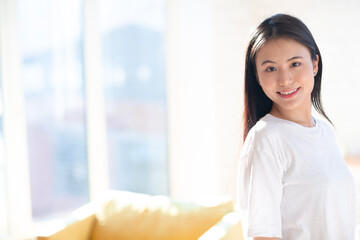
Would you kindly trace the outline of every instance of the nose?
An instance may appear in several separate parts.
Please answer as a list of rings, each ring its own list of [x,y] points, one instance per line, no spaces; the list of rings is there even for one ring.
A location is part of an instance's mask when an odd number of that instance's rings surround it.
[[[292,74],[288,71],[284,70],[280,70],[279,72],[278,79],[278,84],[281,86],[285,86],[290,84],[293,83],[293,78]]]

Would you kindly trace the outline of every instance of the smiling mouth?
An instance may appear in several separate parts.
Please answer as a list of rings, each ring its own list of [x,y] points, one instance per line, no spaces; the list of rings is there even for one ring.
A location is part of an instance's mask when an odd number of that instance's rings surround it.
[[[293,96],[297,93],[300,88],[300,87],[292,90],[281,92],[277,92],[280,96],[285,97],[289,97]]]

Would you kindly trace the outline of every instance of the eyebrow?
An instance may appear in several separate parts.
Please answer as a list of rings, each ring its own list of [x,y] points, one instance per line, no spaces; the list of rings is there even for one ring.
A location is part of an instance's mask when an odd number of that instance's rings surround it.
[[[292,60],[297,59],[304,58],[301,56],[296,56],[292,57],[286,61],[288,62]],[[266,60],[262,62],[261,65],[261,66],[267,63],[277,63],[275,62],[270,60]]]

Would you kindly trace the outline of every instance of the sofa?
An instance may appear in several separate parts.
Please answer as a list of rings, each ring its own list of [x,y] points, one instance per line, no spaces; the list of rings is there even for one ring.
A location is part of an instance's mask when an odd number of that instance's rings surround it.
[[[143,194],[124,191],[109,191],[99,199],[88,204],[76,210],[66,218],[59,228],[50,233],[36,235],[38,240],[118,240],[123,239],[128,240],[148,240],[152,239],[161,240],[189,240],[193,239],[208,240],[220,239],[227,240],[242,240],[243,238],[241,222],[239,213],[234,210],[234,205],[230,200],[222,199],[215,199],[199,202],[193,202],[182,200],[178,200],[165,196],[154,196]]]

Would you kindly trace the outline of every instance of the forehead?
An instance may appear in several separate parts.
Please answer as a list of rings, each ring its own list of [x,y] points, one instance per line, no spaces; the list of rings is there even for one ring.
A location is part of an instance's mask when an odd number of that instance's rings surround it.
[[[264,46],[261,47],[256,55],[256,64],[266,60],[270,60],[276,62],[280,61],[285,61],[290,58],[296,56],[300,56],[304,58],[308,58],[311,59],[310,52],[306,46],[296,41],[291,39],[281,38],[271,39],[267,41]]]

